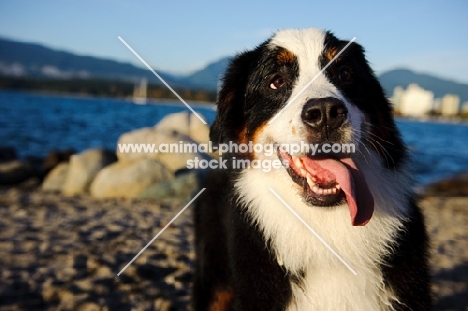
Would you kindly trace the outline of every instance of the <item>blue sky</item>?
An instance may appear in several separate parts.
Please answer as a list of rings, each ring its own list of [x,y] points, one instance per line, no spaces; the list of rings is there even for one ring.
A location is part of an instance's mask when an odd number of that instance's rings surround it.
[[[431,73],[458,81],[468,83],[468,1],[371,1],[318,1],[255,1],[239,0],[226,2],[214,1],[134,1],[110,0],[52,1],[0,0],[0,36],[16,40],[38,42],[54,48],[66,50],[82,55],[91,55],[131,62],[139,66],[143,66],[116,37],[120,36],[128,43],[155,69],[184,73],[200,68],[208,63],[255,46],[269,37],[276,29],[316,27],[332,30],[339,38],[350,39],[355,36],[366,49],[368,58],[376,72],[401,67],[405,67],[422,72]]]

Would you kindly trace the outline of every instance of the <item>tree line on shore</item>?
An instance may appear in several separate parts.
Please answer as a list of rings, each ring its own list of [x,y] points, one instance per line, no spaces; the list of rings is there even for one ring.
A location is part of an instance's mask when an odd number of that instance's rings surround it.
[[[16,78],[0,76],[0,90],[35,91],[68,94],[90,95],[100,97],[132,98],[135,84],[127,81],[99,79],[81,79],[77,78],[71,79],[44,79],[26,78],[20,77]],[[215,102],[216,98],[216,91],[201,89],[195,89],[173,86],[174,90],[185,100],[194,101],[211,102]],[[147,97],[157,99],[177,99],[175,95],[166,87],[162,85],[148,84]]]

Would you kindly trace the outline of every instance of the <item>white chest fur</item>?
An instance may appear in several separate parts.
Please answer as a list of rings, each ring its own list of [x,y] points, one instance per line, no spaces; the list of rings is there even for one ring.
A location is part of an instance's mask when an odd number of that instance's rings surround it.
[[[376,268],[372,270],[364,271],[360,269],[357,275],[353,274],[343,266],[333,265],[324,268],[311,265],[308,269],[307,275],[303,283],[300,287],[296,285],[293,286],[293,299],[287,311],[320,310],[392,310],[390,304],[393,299],[391,291],[384,288],[381,272]]]
[[[395,298],[389,289],[385,287],[379,265],[384,255],[392,251],[391,244],[401,226],[401,221],[406,215],[404,193],[397,190],[403,176],[382,176],[375,170],[363,171],[370,186],[375,202],[375,210],[372,219],[365,227],[352,227],[347,205],[329,208],[309,206],[302,201],[297,189],[285,171],[273,171],[267,174],[259,170],[245,170],[236,183],[236,187],[255,225],[258,226],[280,261],[288,271],[294,274],[305,272],[305,277],[301,285],[293,285],[293,299],[287,311],[320,310],[392,310],[390,305]],[[299,214],[301,218],[323,238],[358,274],[353,274],[267,189],[271,188]],[[378,183],[380,179],[388,182],[388,187]]]

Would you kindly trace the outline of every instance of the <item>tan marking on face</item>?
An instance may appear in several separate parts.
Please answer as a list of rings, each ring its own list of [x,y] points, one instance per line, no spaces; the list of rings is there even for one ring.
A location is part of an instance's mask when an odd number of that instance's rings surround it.
[[[338,52],[338,49],[335,47],[330,47],[331,48],[328,48],[326,53],[326,57],[330,62],[333,59]]]
[[[266,126],[267,128],[268,123],[266,122],[264,122],[257,128],[249,138],[249,141],[252,141],[253,145],[254,145],[258,143],[258,137],[263,131]],[[257,158],[255,152],[256,151],[252,151],[251,157],[252,159],[256,159]],[[271,143],[273,143],[272,141]]]
[[[220,290],[215,292],[214,298],[208,309],[210,311],[231,311],[232,309],[234,294],[232,290]]]
[[[247,131],[247,127],[244,127],[239,134],[238,138],[239,144],[246,143],[248,143]]]
[[[291,51],[284,49],[277,54],[277,62],[280,64],[289,64],[293,63],[296,59],[296,57]]]

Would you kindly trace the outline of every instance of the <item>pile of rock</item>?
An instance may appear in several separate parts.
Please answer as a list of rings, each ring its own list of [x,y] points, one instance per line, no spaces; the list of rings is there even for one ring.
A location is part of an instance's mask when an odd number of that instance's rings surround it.
[[[56,166],[45,178],[43,184],[43,190],[50,191],[59,191],[68,196],[76,195],[88,192],[92,182],[100,170],[117,160],[115,153],[99,148],[87,150],[80,154],[72,155],[68,163],[62,163]]]
[[[136,130],[121,135],[118,141],[118,146],[116,154],[110,151],[101,149],[91,149],[70,157],[70,161],[59,164],[47,174],[42,185],[43,190],[60,192],[65,195],[70,196],[88,193],[92,196],[100,198],[106,197],[151,198],[162,200],[166,198],[175,197],[183,199],[188,198],[198,186],[203,172],[198,170],[186,170],[187,161],[196,157],[203,159],[209,158],[208,154],[195,152],[163,152],[152,152],[148,150],[139,152],[129,149],[125,151],[118,147],[126,144],[156,146],[163,144],[174,144],[181,145],[187,143],[194,144],[205,143],[209,142],[209,128],[192,114],[183,112],[175,114],[168,115],[155,126]]]

